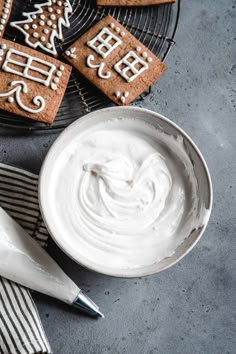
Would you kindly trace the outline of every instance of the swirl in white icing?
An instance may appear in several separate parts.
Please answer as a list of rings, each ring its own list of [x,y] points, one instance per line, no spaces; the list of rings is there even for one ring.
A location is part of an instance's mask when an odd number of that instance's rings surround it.
[[[52,182],[48,185],[50,208],[53,212],[52,217],[64,241],[91,263],[95,263],[110,269],[123,269],[150,266],[173,254],[178,246],[187,238],[193,229],[199,227],[199,201],[197,196],[198,184],[193,169],[192,163],[185,149],[181,139],[166,134],[148,124],[137,119],[115,119],[108,122],[98,124],[77,136],[57,157],[56,169],[53,174]]]

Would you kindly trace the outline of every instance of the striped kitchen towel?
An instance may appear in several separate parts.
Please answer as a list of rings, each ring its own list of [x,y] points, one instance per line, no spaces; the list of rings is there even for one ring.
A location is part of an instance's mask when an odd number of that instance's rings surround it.
[[[15,283],[0,277],[0,354],[18,354],[51,353],[51,349],[43,328],[38,312],[29,290]],[[29,235],[37,240],[43,248],[47,246],[48,234],[40,213],[38,202],[38,176],[29,172],[0,163],[0,206],[6,211],[27,231]]]

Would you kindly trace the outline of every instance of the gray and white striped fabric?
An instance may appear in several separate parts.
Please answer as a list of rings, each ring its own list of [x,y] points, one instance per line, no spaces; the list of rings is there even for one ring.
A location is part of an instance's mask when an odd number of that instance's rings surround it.
[[[18,354],[51,353],[51,349],[46,336],[35,304],[28,289],[21,286],[6,279],[0,277],[0,354]],[[38,176],[29,172],[0,163],[0,206],[6,211],[27,231],[29,235],[37,240],[43,248],[47,246],[48,234],[40,213],[38,202]]]

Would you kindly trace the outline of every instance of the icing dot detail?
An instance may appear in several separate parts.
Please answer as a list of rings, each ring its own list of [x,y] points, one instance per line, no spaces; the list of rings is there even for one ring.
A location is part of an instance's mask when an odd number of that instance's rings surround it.
[[[36,15],[32,15],[32,19],[36,19]]]
[[[49,13],[53,12],[53,11],[52,7],[48,7],[48,12],[51,12]]]
[[[36,32],[34,32],[33,35],[34,38],[38,38],[39,34]]]
[[[52,28],[56,29],[57,27],[55,23],[54,25],[53,23]]]
[[[37,29],[38,26],[36,24],[32,24],[32,28],[35,29]]]
[[[129,96],[129,92],[127,91],[124,92],[124,97],[128,98],[127,97]]]
[[[147,52],[143,52],[142,55],[145,59],[148,55]]]
[[[46,25],[45,24],[45,23],[42,19],[40,22],[39,20],[39,25],[42,26]]]
[[[61,14],[61,10],[59,9],[57,9],[56,12],[57,14]]]
[[[6,20],[5,19],[1,19],[1,24],[5,24],[6,22]]]
[[[52,90],[57,90],[57,85],[55,83],[51,83],[51,85],[50,86]]]
[[[61,71],[57,71],[56,74],[59,78],[60,77],[62,76],[62,72]]]
[[[120,99],[121,102],[124,103],[125,103],[125,97],[123,95]]]
[[[9,13],[9,9],[8,8],[4,8],[3,12],[8,13]]]
[[[60,83],[58,82],[60,81],[58,77],[56,77],[52,80],[56,83]]]
[[[120,91],[116,91],[115,94],[116,97],[120,97],[121,93],[120,95]]]
[[[114,28],[115,27],[114,23],[111,23],[108,25],[112,28]]]
[[[43,43],[46,39],[43,35],[40,39]]]
[[[59,68],[62,72],[65,68],[62,64]]]
[[[119,27],[115,27],[115,30],[118,34],[120,32],[120,28]]]
[[[123,31],[121,31],[120,34],[123,38],[125,36],[125,32]]]
[[[136,49],[136,51],[139,51],[137,52],[141,51],[141,47],[137,46]]]
[[[43,33],[48,34],[49,32],[49,30],[48,29],[44,29],[43,32]]]
[[[40,18],[44,20],[45,19],[45,15],[41,14],[43,15],[40,15]]]
[[[13,103],[14,102],[14,98],[12,97],[8,97],[7,101],[10,103]]]
[[[47,42],[46,47],[50,49],[52,46],[49,42],[48,44]]]
[[[1,46],[1,49],[5,50],[7,47],[7,46],[4,42]]]
[[[57,1],[57,5],[60,6],[62,5],[62,1]]]
[[[53,20],[57,19],[55,18],[57,17],[53,14],[49,16],[51,17],[50,18]]]
[[[4,28],[4,26],[2,25],[0,25],[0,30],[3,30]]]
[[[30,29],[29,28],[29,25],[27,24],[26,24],[22,27],[26,30]]]
[[[50,20],[48,20],[47,23],[48,26],[51,26],[52,25],[52,21]]]
[[[7,14],[2,14],[2,18],[5,19],[7,19]]]
[[[148,57],[147,60],[148,62],[152,62],[153,59],[150,57]]]

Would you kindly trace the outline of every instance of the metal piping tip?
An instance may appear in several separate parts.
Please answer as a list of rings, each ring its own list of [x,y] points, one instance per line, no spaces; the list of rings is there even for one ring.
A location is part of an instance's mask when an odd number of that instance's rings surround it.
[[[98,309],[97,311],[97,316],[103,318],[104,318],[104,316]]]
[[[86,313],[94,317],[97,317],[104,318],[104,315],[99,311],[99,307],[84,293],[81,291],[80,291],[77,297],[74,301],[72,305],[77,308]]]

